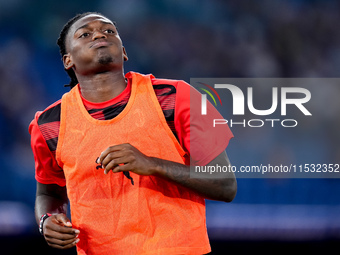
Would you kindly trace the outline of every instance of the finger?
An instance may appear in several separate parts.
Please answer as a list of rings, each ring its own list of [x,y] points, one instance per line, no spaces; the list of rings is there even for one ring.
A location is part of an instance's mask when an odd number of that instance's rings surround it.
[[[109,153],[102,161],[101,163],[104,169],[105,168],[111,163],[115,165],[122,163],[125,163],[121,160],[126,156],[126,152],[124,151],[116,151]]]
[[[52,248],[63,249],[67,249],[71,248],[77,244],[80,240],[78,238],[73,241],[74,242],[68,243],[61,241],[61,243],[58,243],[58,240],[56,240],[52,239],[48,241],[46,240],[49,246],[54,247]]]
[[[79,234],[71,233],[63,233],[55,231],[50,229],[46,229],[46,231],[44,233],[45,238],[53,238],[61,240],[71,240],[75,239],[78,235]]]
[[[56,213],[55,218],[52,218],[52,222],[53,220],[57,223],[55,227],[57,228],[56,231],[64,233],[72,233],[79,234],[79,230],[75,229],[76,228],[71,228],[72,226],[72,224],[69,219],[65,214],[57,214]],[[59,227],[57,227],[58,225],[59,223]]]
[[[118,172],[116,170],[117,167],[122,165],[122,166],[131,162],[131,160],[132,160],[130,156],[123,156],[125,157],[117,158],[115,159],[110,161],[104,168],[104,173],[108,174],[107,173],[111,170],[114,172]]]
[[[66,227],[58,224],[59,223],[52,221],[54,220],[48,220],[51,218],[47,218],[44,224],[44,232],[51,230],[59,233],[70,234],[75,235],[80,233],[80,231],[76,229],[70,227]]]
[[[64,246],[71,244],[77,240],[78,239],[79,239],[78,237],[74,237],[70,239],[63,239],[52,237],[50,237],[46,236],[45,238],[48,243],[55,244],[59,245]]]
[[[97,161],[98,164],[102,164],[102,163],[104,159],[105,158],[106,158],[109,153],[119,150],[120,146],[118,145],[113,145],[115,146],[111,146],[106,149],[102,152],[101,153]]]
[[[116,173],[117,172],[130,171],[134,170],[131,168],[131,164],[129,163],[125,163],[127,164],[121,164],[112,169],[112,172]]]
[[[108,166],[104,168],[104,174],[108,174],[110,170],[116,169],[114,168],[118,166],[119,165],[114,165],[112,166]]]
[[[111,169],[113,171],[111,172],[129,171],[133,170],[133,164],[136,159],[135,159],[134,155],[128,154],[125,155],[119,158],[112,160],[105,168],[104,173],[108,173]]]
[[[126,150],[124,149],[129,148],[132,146],[128,143],[124,143],[126,144],[122,144],[114,145],[109,147],[100,154],[99,158],[98,158],[96,163],[101,164],[102,164],[103,159],[110,153],[115,151]]]
[[[57,222],[62,224],[67,227],[72,227],[72,224],[68,218],[65,214],[57,214],[56,213],[55,218]]]

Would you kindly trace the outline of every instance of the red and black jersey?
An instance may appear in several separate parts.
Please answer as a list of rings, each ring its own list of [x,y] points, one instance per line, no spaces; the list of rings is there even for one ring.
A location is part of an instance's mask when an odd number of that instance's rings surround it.
[[[65,181],[62,169],[58,165],[55,158],[55,154],[58,142],[61,107],[61,99],[41,112],[37,113],[29,128],[31,136],[31,144],[35,160],[36,176],[37,181],[46,184],[50,184],[54,183],[64,187]],[[190,89],[190,85],[183,81],[151,78],[151,81],[156,95],[168,125],[185,151],[190,155],[190,96],[201,97],[199,92],[192,94]],[[100,103],[92,103],[83,98],[82,99],[85,107],[92,117],[99,120],[108,120],[113,118],[120,114],[128,103],[131,91],[131,78],[127,73],[128,84],[124,91],[116,97],[108,101]],[[206,141],[202,140],[202,151],[198,157],[193,159],[197,164],[206,165],[224,150],[227,146],[229,141],[233,136],[227,125],[224,133],[216,133],[212,132],[210,137],[206,137]],[[210,129],[211,123],[207,120],[200,123],[202,131]],[[211,118],[222,118],[220,114],[216,111]]]
[[[45,140],[51,152],[55,153],[57,145],[58,139],[60,120],[60,116],[61,100],[59,100],[44,111],[41,114],[38,119],[38,123],[41,133]],[[121,96],[120,94],[121,100],[115,98],[103,103],[92,103],[83,98],[83,102],[87,110],[93,118],[100,120],[107,120],[112,119],[122,112],[127,104],[130,96],[131,89],[130,81],[126,89]],[[174,114],[176,94],[176,87],[169,84],[158,84],[153,86],[156,95],[164,114],[167,123],[176,137],[177,138],[176,131],[174,125]]]

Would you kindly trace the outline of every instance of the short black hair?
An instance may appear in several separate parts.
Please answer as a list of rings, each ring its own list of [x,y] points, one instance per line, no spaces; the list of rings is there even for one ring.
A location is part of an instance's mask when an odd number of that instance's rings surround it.
[[[87,12],[79,14],[78,14],[72,18],[66,23],[61,31],[58,39],[57,40],[57,44],[59,47],[62,59],[64,55],[67,54],[66,47],[66,38],[70,28],[76,21],[86,16],[91,15],[93,14],[98,15],[105,17],[105,16],[100,13],[96,12]],[[74,72],[73,69],[68,69],[70,70],[65,69],[65,70],[71,79],[69,84],[64,86],[68,86],[72,88],[79,83]]]

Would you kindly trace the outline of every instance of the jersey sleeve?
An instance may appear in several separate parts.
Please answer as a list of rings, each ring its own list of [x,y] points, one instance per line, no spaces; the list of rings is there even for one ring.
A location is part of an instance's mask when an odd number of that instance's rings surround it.
[[[213,128],[213,119],[224,119],[213,105],[208,100],[207,105],[207,115],[201,115],[201,94],[194,88],[183,81],[178,81],[175,108],[175,127],[178,137],[180,143],[184,149],[191,157],[191,164],[198,165],[206,165],[214,159],[227,148],[229,142],[233,135],[228,125],[217,125]]]
[[[29,132],[31,136],[31,145],[34,157],[35,163],[35,177],[38,182],[44,184],[56,184],[60,186],[65,186],[66,182],[63,170],[57,163],[55,156],[50,150],[41,132],[37,121],[41,113],[42,112],[37,112],[34,119],[32,121],[29,126]]]

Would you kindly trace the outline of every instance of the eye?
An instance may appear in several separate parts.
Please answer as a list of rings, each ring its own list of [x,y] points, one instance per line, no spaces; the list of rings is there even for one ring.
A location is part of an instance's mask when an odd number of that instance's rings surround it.
[[[106,29],[104,32],[111,34],[114,34],[116,32],[114,30],[110,29]]]
[[[84,33],[79,36],[79,38],[84,38],[89,36],[91,34],[87,32]]]

